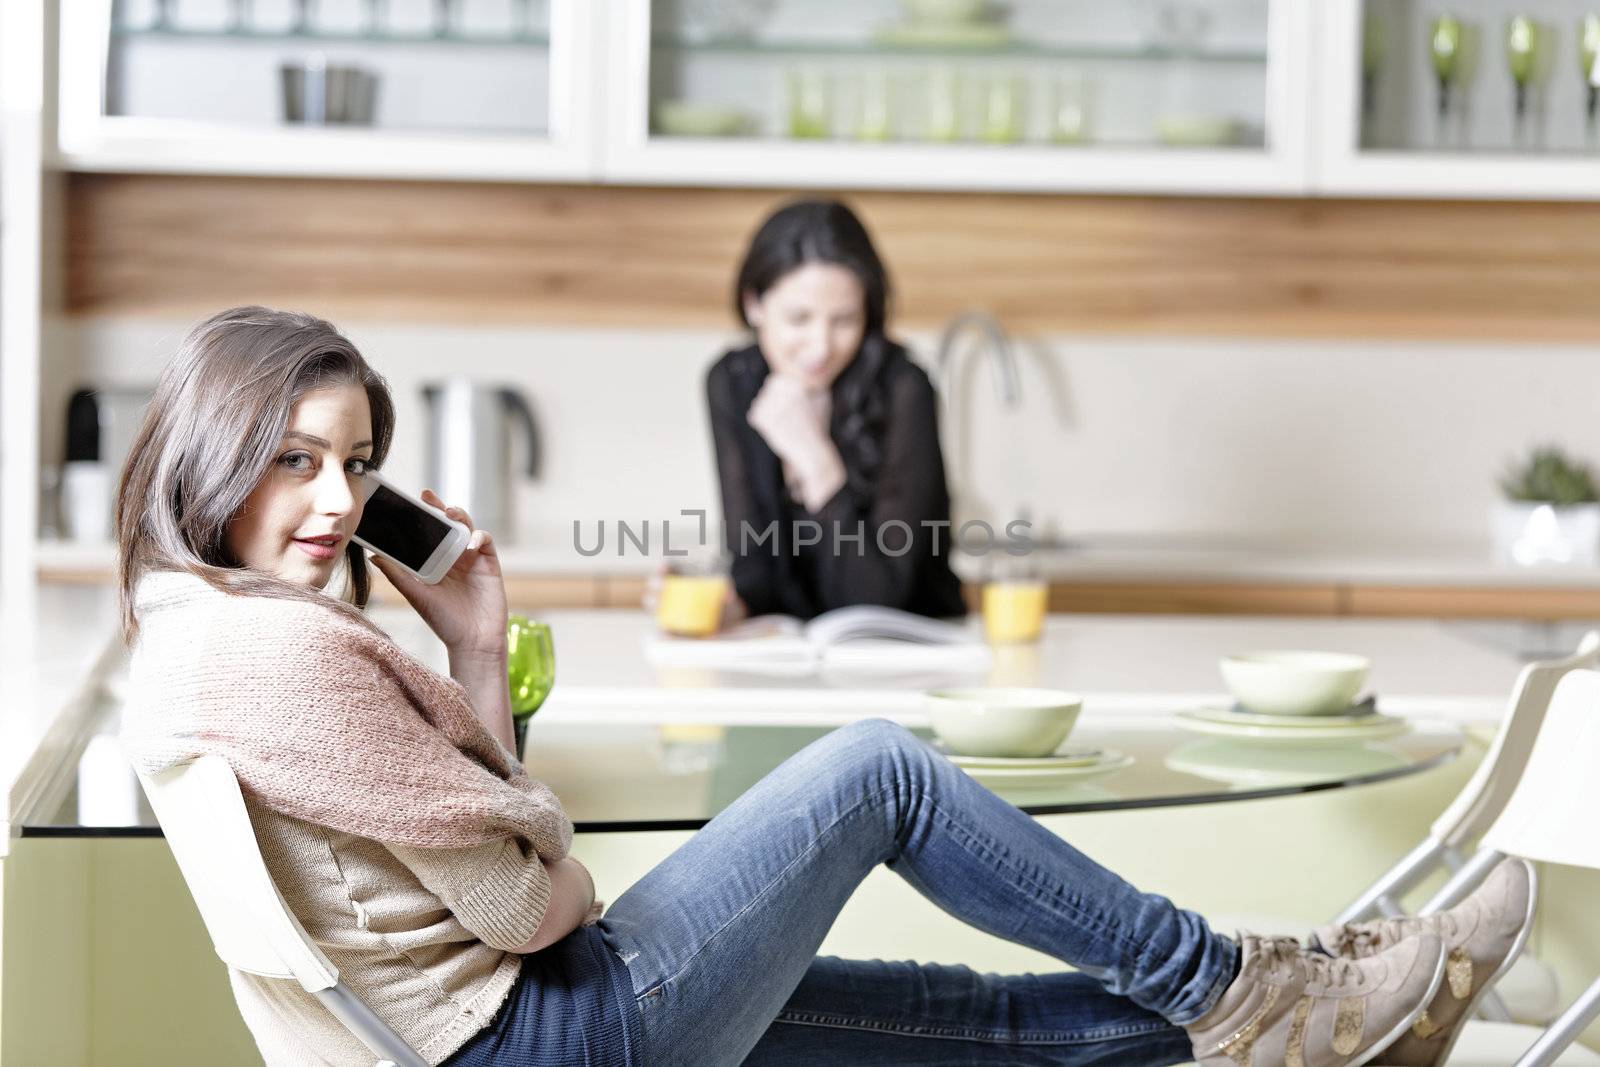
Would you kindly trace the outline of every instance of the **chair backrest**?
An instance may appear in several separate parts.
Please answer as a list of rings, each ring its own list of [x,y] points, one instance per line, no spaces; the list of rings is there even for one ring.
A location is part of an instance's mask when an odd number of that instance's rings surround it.
[[[1556,686],[1541,729],[1530,753],[1521,779],[1505,807],[1482,840],[1481,848],[1551,863],[1600,869],[1600,832],[1594,823],[1600,810],[1600,672],[1584,669],[1569,672]]]
[[[310,993],[330,989],[338,983],[338,971],[308,936],[281,897],[262,859],[238,783],[229,764],[219,756],[204,756],[156,775],[138,775],[220,958],[235,969],[266,977],[298,980]]]
[[[1431,827],[1431,836],[1451,848],[1462,849],[1483,835],[1502,812],[1525,774],[1525,769],[1544,722],[1555,689],[1564,676],[1575,670],[1595,667],[1600,661],[1600,632],[1591,631],[1584,636],[1575,653],[1565,658],[1531,663],[1522,670],[1513,689],[1506,715],[1496,737],[1468,784]]]

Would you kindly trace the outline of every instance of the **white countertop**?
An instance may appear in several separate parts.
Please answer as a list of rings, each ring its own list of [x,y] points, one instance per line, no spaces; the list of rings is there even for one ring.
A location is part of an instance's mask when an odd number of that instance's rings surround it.
[[[1464,722],[1497,721],[1522,662],[1502,646],[1492,627],[1407,620],[1157,616],[1052,616],[1038,645],[998,649],[993,667],[976,676],[771,675],[651,666],[641,651],[652,622],[641,610],[541,612],[554,629],[558,681],[540,717],[573,721],[800,722],[826,724],[879,714],[912,724],[925,722],[919,691],[929,685],[957,682],[1060,687],[1085,695],[1085,716],[1167,712],[1222,696],[1215,663],[1222,654],[1249,648],[1298,647],[1357,652],[1374,659],[1371,687],[1388,712]],[[3,647],[4,695],[0,716],[0,856],[6,849],[15,822],[56,789],[75,763],[121,666],[114,591],[108,586],[43,584],[28,617],[13,625]],[[409,607],[378,604],[372,617],[426,663],[443,669],[443,648]]]
[[[556,654],[556,684],[541,717],[716,721],[847,721],[867,715],[885,715],[916,723],[924,722],[920,692],[926,687],[950,684],[995,684],[1063,688],[1085,695],[1085,715],[1130,711],[1167,712],[1223,697],[1216,661],[1224,654],[1255,648],[1310,648],[1366,654],[1375,661],[1370,686],[1388,711],[1469,721],[1498,720],[1522,662],[1510,653],[1469,636],[1473,631],[1426,621],[1405,620],[1160,616],[1051,616],[1039,644],[996,648],[993,666],[977,674],[774,674],[689,667],[657,667],[646,661],[642,649],[653,623],[641,610],[563,610],[538,613],[552,628]],[[410,611],[379,606],[372,615],[403,646],[437,669],[445,665],[444,649]]]
[[[1455,586],[1519,588],[1600,588],[1600,568],[1579,566],[1524,567],[1494,562],[1487,552],[1460,546],[1362,551],[1342,551],[1200,542],[1185,546],[1170,539],[1123,537],[1068,550],[1039,551],[1037,558],[1042,576],[1061,581],[1150,583],[1169,582]],[[570,544],[549,538],[537,544],[499,546],[503,569],[511,576],[583,576],[644,577],[656,570],[661,558],[637,554],[631,547],[621,556],[614,542],[598,555],[583,556]],[[109,577],[114,561],[112,545],[40,542],[37,562],[44,575],[66,571],[104,571]],[[987,562],[984,557],[958,554],[951,565],[962,578],[981,579]]]
[[[33,604],[6,604],[0,641],[0,857],[7,853],[13,813],[27,813],[37,797],[49,792],[57,776],[71,770],[66,759],[82,745],[101,682],[121,661],[115,591],[111,586],[41,585]]]

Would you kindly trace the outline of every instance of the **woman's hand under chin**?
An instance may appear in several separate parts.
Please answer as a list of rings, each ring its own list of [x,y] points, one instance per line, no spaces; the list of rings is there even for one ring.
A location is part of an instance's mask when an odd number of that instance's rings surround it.
[[[811,512],[817,512],[846,482],[846,471],[829,431],[830,395],[824,390],[812,390],[791,376],[775,373],[769,375],[751,404],[746,419],[788,468],[784,473],[798,481],[797,499]]]
[[[370,561],[394,585],[441,640],[453,658],[505,658],[508,609],[503,577],[495,547],[488,531],[473,529],[470,517],[460,508],[447,506],[432,490],[423,490],[422,499],[473,530],[467,547],[439,583],[429,586],[386,558],[374,555]]]

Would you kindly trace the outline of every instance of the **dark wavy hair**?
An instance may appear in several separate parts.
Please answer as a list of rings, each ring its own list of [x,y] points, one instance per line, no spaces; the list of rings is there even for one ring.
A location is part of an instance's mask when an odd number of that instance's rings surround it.
[[[875,492],[883,457],[882,443],[887,404],[882,376],[895,344],[886,335],[888,311],[892,292],[888,273],[862,221],[845,204],[834,200],[800,200],[785,205],[767,218],[755,233],[739,270],[733,296],[735,311],[743,325],[751,327],[745,309],[746,296],[760,297],[792,271],[811,263],[827,263],[849,270],[861,284],[864,296],[865,330],[859,351],[833,384],[834,405],[831,430],[845,465],[847,479],[859,500],[870,501]]]
[[[801,200],[785,205],[767,218],[753,237],[739,270],[733,295],[735,314],[748,327],[744,303],[748,294],[759,298],[791,272],[810,263],[828,263],[848,269],[862,285],[865,299],[865,333],[868,338],[884,333],[891,290],[887,272],[863,223],[846,205],[834,200]]]
[[[391,444],[396,419],[388,384],[332,324],[307,314],[244,305],[221,312],[194,326],[164,370],[131,446],[120,480],[115,507],[120,597],[125,641],[131,642],[137,632],[133,595],[140,578],[151,571],[187,571],[223,592],[329,602],[323,594],[241,566],[223,546],[227,527],[272,463],[297,402],[308,393],[328,385],[353,384],[366,391],[371,414],[374,470],[383,463]],[[370,579],[361,547],[352,541],[346,548],[344,604],[352,611],[366,606]]]

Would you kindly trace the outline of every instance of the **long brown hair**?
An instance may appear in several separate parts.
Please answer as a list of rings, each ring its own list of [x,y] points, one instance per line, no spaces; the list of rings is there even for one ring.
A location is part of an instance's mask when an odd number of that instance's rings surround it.
[[[245,305],[221,312],[193,327],[163,372],[132,444],[119,481],[115,510],[119,588],[124,640],[131,643],[138,632],[133,595],[142,576],[153,571],[186,571],[224,592],[330,602],[325,593],[244,568],[228,552],[223,541],[229,524],[272,463],[299,400],[308,393],[329,385],[354,384],[366,390],[371,413],[373,450],[370,469],[381,466],[391,445],[395,410],[387,383],[332,324],[308,314]],[[371,582],[362,548],[353,542],[346,546],[344,601],[355,616],[367,601]]]

